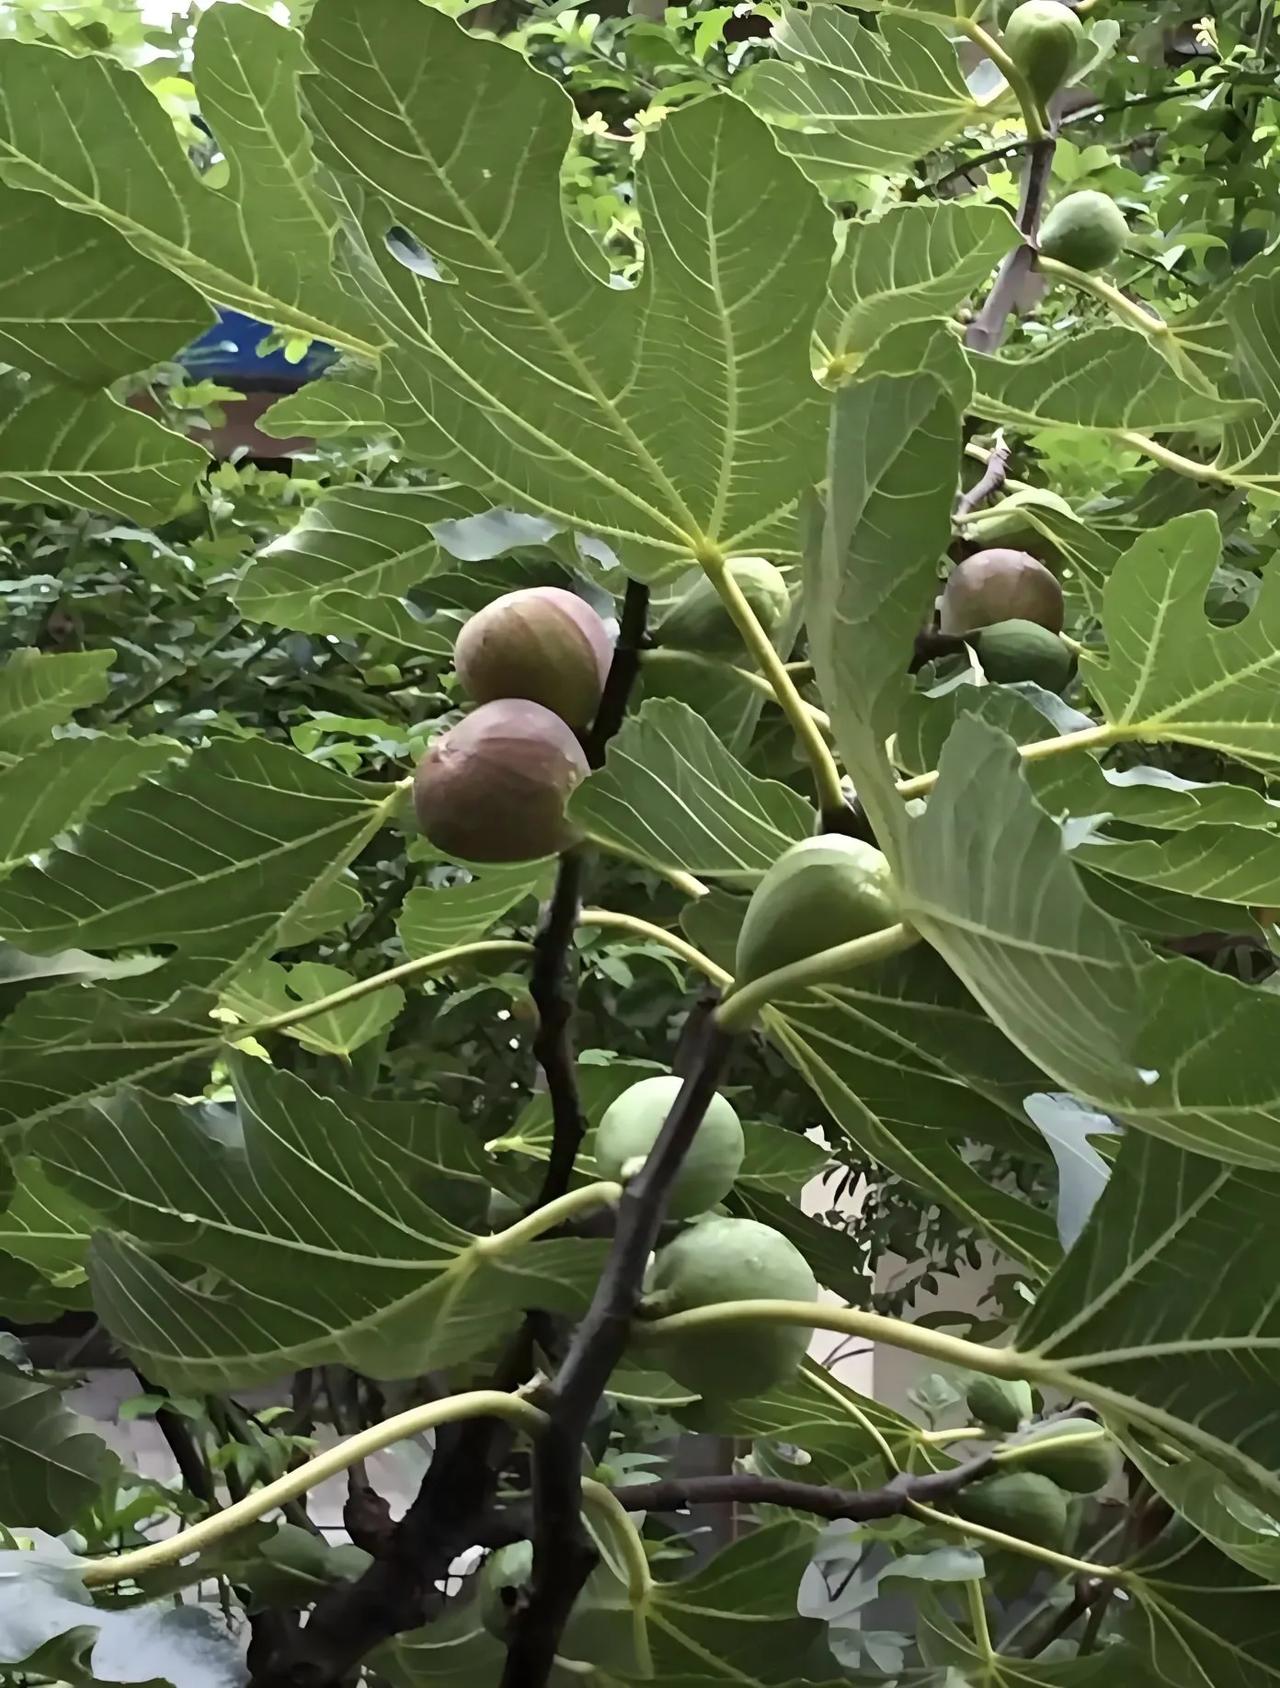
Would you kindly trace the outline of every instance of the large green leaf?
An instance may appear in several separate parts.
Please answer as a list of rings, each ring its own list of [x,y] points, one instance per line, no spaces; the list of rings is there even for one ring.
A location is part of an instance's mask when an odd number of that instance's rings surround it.
[[[578,1312],[599,1271],[602,1245],[570,1239],[529,1243],[498,1258],[435,1209],[432,1186],[442,1147],[456,1134],[453,1158],[465,1171],[471,1157],[461,1123],[423,1104],[390,1113],[322,1098],[297,1079],[247,1059],[237,1066],[238,1120],[130,1091],[78,1123],[49,1125],[40,1138],[40,1158],[53,1179],[114,1227],[97,1235],[89,1254],[95,1306],[119,1340],[163,1377],[195,1390],[242,1384],[311,1364],[338,1361],[382,1377],[402,1377],[458,1362],[492,1345],[496,1327],[528,1305]],[[205,1269],[196,1280],[165,1265],[173,1257]]]
[[[805,562],[805,612],[816,676],[829,708],[840,754],[885,850],[891,853],[905,813],[895,789],[883,745],[896,726],[899,704],[910,683],[905,670],[915,634],[927,616],[936,590],[938,566],[948,544],[959,457],[959,419],[951,399],[929,375],[874,378],[845,387],[834,400],[829,449],[827,505],[820,529],[816,522]]]
[[[1280,760],[1280,582],[1270,573],[1264,575],[1257,606],[1243,621],[1227,628],[1211,626],[1203,612],[1204,591],[1220,559],[1221,546],[1217,518],[1209,510],[1178,517],[1142,537],[1118,561],[1104,593],[1103,619],[1109,647],[1107,663],[1089,662],[1086,680],[1120,737],[1201,745],[1266,765]]]
[[[1228,289],[1220,304],[1234,353],[1233,379],[1227,384],[1228,391],[1256,402],[1254,413],[1230,420],[1225,428],[1217,466],[1223,472],[1274,494],[1280,487],[1280,410],[1275,402],[1280,383],[1280,267],[1274,253],[1262,259]]]
[[[98,1493],[116,1461],[104,1443],[62,1405],[60,1391],[30,1377],[6,1361],[0,1360],[0,1520],[9,1529],[37,1528],[55,1532],[69,1528]]]
[[[904,916],[935,946],[1014,1041],[1064,1085],[1094,1100],[1143,1087],[1133,1052],[1133,1030],[1140,1003],[1139,980],[1146,952],[1087,899],[1066,856],[1058,827],[1032,802],[1011,740],[974,716],[963,716],[949,738],[926,814],[906,829],[898,867]]]
[[[247,1025],[315,1003],[355,983],[354,976],[341,968],[308,960],[288,966],[267,959],[238,975],[224,992],[220,1004]],[[285,1034],[315,1053],[346,1058],[392,1026],[404,1006],[404,991],[393,985],[315,1014],[285,1030]]]
[[[745,79],[745,97],[776,129],[778,144],[793,156],[805,173],[833,198],[848,197],[849,178],[860,173],[891,174],[951,140],[978,117],[980,108],[969,92],[952,46],[925,21],[885,16],[875,32],[849,12],[825,6],[809,11],[787,10],[773,37],[778,58],[755,67]]]
[[[647,261],[635,289],[593,287],[564,231],[559,174],[572,126],[572,106],[563,91],[504,45],[481,42],[414,0],[318,0],[307,31],[308,52],[319,73],[307,80],[306,97],[325,160],[362,184],[369,258],[400,302],[382,301],[401,344],[380,385],[388,419],[413,455],[514,507],[548,514],[604,535],[642,573],[712,550],[775,554],[791,546],[793,500],[820,471],[822,406],[809,372],[809,336],[830,263],[830,222],[818,197],[778,153],[766,128],[733,99],[717,97],[672,113],[648,138],[637,184]],[[758,211],[770,205],[768,258],[760,262]],[[401,224],[426,253],[385,239],[392,224]]]
[[[117,655],[112,649],[54,654],[23,648],[12,651],[0,667],[0,752],[15,753],[36,749],[47,741],[53,729],[67,722],[78,709],[103,701],[109,689],[108,672]]]
[[[214,314],[195,291],[174,274],[139,254],[112,228],[51,203],[47,197],[0,185],[0,358],[35,375],[98,387],[171,357],[211,323]]]
[[[106,737],[57,739],[0,772],[0,874],[6,873],[81,819],[86,812],[150,775],[157,774],[184,751],[176,742],[161,740],[144,741]],[[35,687],[28,710],[16,710],[0,722],[0,745],[9,733],[38,740],[47,736],[40,724],[63,710],[78,692],[80,682],[70,683],[78,670],[60,670],[68,684],[60,694],[51,687],[43,704]],[[79,662],[79,652],[68,657],[42,655],[13,688],[6,679],[18,658],[0,671],[0,701],[7,695],[13,704],[28,682],[49,677],[49,670],[41,665]],[[85,653],[94,657],[88,675],[79,670],[82,681],[89,680],[102,653]]]
[[[1148,1661],[1153,1680],[1182,1688],[1255,1688],[1280,1682],[1280,1590],[1272,1579],[1263,1581],[1251,1575],[1179,1523],[1167,1530],[1140,1561],[1128,1585],[1132,1600],[1124,1628]]]
[[[397,928],[407,954],[414,957],[477,940],[514,909],[531,898],[543,898],[549,894],[554,876],[554,867],[549,863],[521,863],[508,867],[499,867],[465,883],[439,887],[415,886],[404,899]]]
[[[213,981],[253,949],[267,943],[313,888],[332,879],[384,822],[397,801],[396,793],[362,785],[281,746],[261,740],[217,742],[171,772],[117,796],[94,812],[72,849],[56,850],[44,865],[19,868],[0,888],[0,932],[30,950],[170,944],[185,957],[184,982]]]
[[[1152,431],[1200,425],[1217,426],[1229,417],[1252,413],[1253,402],[1228,400],[1184,382],[1147,340],[1121,327],[1103,327],[1055,340],[1049,349],[1032,357],[1017,359],[972,355],[977,391],[974,409],[991,420],[1034,429],[1065,427],[1116,434],[1132,430]]]
[[[74,211],[103,219],[144,255],[184,278],[205,297],[286,329],[371,357],[379,345],[356,301],[342,294],[334,278],[332,251],[336,215],[316,190],[307,134],[297,108],[296,77],[303,61],[300,37],[247,6],[218,5],[203,13],[197,30],[195,78],[200,105],[227,162],[228,186],[216,190],[196,176],[167,113],[143,80],[105,55],[71,55],[45,46],[0,40],[0,178],[18,188],[39,190]]]
[[[77,392],[30,383],[0,392],[0,501],[64,503],[92,511],[106,511],[144,526],[164,521],[189,490],[197,474],[209,461],[207,453],[199,446],[101,392]]]
[[[405,488],[345,487],[312,503],[294,528],[261,551],[236,588],[235,603],[245,618],[305,632],[361,639],[376,638],[431,655],[446,656],[452,649],[454,626],[436,627],[405,599],[409,590],[452,560],[441,549],[431,525],[477,512],[481,502],[461,489],[448,486],[427,491]]]
[[[1074,861],[1152,889],[1166,889],[1189,895],[1249,906],[1275,906],[1280,903],[1280,837],[1265,835],[1252,828],[1206,826],[1169,835],[1098,834],[1073,850]]]
[[[999,206],[942,202],[895,206],[876,222],[843,224],[843,243],[834,263],[828,295],[817,321],[816,337],[822,362],[842,368],[855,367],[894,327],[947,316],[983,283],[1017,238],[1013,223]]]
[[[1270,1256],[1271,1219],[1280,1191],[1278,1174],[1217,1164],[1132,1132],[1122,1146],[1111,1177],[1080,1238],[1018,1331],[1015,1347],[1028,1358],[1028,1375],[1084,1396],[1112,1415],[1135,1422],[1204,1456],[1255,1495],[1280,1496],[1280,1458],[1276,1440],[1280,1340]]]
[[[655,699],[630,718],[609,747],[605,767],[578,786],[569,806],[572,818],[605,847],[665,869],[680,869],[750,886],[788,846],[813,830],[813,809],[787,786],[752,775],[725,749],[702,717],[675,700]]]
[[[85,1260],[92,1227],[89,1216],[65,1191],[52,1184],[37,1160],[23,1155],[14,1162],[15,1189],[0,1217],[0,1251],[31,1268],[48,1284],[51,1299],[77,1305],[86,1303]]]

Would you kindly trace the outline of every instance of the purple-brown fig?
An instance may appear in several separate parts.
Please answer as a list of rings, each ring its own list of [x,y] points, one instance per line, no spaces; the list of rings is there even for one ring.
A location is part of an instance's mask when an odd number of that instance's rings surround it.
[[[961,635],[1008,620],[1030,621],[1055,633],[1061,633],[1064,620],[1064,596],[1058,580],[1047,567],[1029,554],[1012,549],[994,548],[975,553],[957,565],[948,578],[941,598],[940,621],[942,633]]]
[[[457,674],[468,695],[481,704],[505,697],[537,702],[576,729],[586,728],[595,714],[612,659],[612,644],[603,620],[585,601],[568,591],[546,586],[515,590],[492,601],[466,622],[456,641],[454,655]]]
[[[565,812],[569,795],[588,771],[588,763],[575,734],[556,714],[536,703],[521,699],[503,699],[484,704],[431,744],[415,774],[413,794],[417,820],[428,840],[445,855],[465,861],[497,863],[530,860],[562,852],[578,840]]]

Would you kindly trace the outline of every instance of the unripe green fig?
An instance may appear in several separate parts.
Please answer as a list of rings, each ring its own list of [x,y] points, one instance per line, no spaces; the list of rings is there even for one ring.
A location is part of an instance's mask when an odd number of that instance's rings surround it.
[[[531,1541],[524,1540],[508,1544],[490,1554],[480,1571],[478,1594],[481,1620],[486,1631],[500,1641],[507,1641],[510,1620],[532,1575],[533,1563],[533,1546]]]
[[[899,918],[889,865],[882,852],[866,842],[838,833],[803,840],[789,848],[763,875],[750,900],[738,937],[734,979],[738,986],[824,950],[893,926]]]
[[[1094,190],[1081,190],[1058,201],[1044,221],[1036,239],[1040,254],[1087,273],[1109,268],[1121,254],[1130,233],[1123,214],[1108,196]]]
[[[418,822],[431,844],[449,857],[472,862],[517,862],[560,853],[575,842],[577,836],[565,813],[567,799],[588,770],[587,760],[573,731],[557,716],[539,704],[517,699],[504,699],[484,704],[431,744],[414,775],[413,799]]]
[[[1051,571],[1028,553],[995,547],[975,553],[957,565],[948,578],[943,591],[940,608],[941,632],[960,636],[1011,619],[1032,621],[1057,634],[1063,629],[1064,603],[1061,586]]]
[[[545,586],[512,591],[487,604],[464,625],[455,643],[454,656],[459,680],[471,698],[481,704],[503,698],[525,699],[545,706],[574,728],[586,728],[596,711],[612,659],[612,645],[604,622],[584,600],[560,588]]]
[[[710,578],[702,574],[671,607],[655,629],[655,641],[659,646],[684,649],[712,655],[732,655],[742,650],[742,637]],[[784,575],[763,557],[731,558],[727,569],[767,632],[772,636],[784,620],[790,608],[790,594]]]
[[[1094,1421],[1082,1418],[1066,1418],[1033,1426],[1007,1448],[1011,1468],[1043,1476],[1064,1490],[1078,1494],[1093,1494],[1107,1485],[1116,1469],[1114,1445],[1105,1429]]]
[[[727,1196],[740,1170],[745,1150],[743,1130],[736,1111],[724,1097],[715,1093],[671,1188],[666,1215],[672,1219],[687,1219],[707,1212]],[[639,1081],[617,1097],[604,1114],[594,1143],[597,1174],[603,1179],[624,1183],[638,1172],[653,1145],[682,1086],[682,1079],[672,1075],[659,1075]]]
[[[965,534],[972,541],[983,543],[994,541],[1009,541],[1019,545],[1026,542],[1036,543],[1038,531],[1028,518],[1028,512],[1037,510],[1055,512],[1070,518],[1074,513],[1066,500],[1046,489],[1027,488],[1016,491],[984,510],[977,512],[965,524]]]
[[[1030,1385],[1023,1380],[1008,1380],[982,1375],[973,1378],[966,1391],[966,1404],[970,1413],[979,1424],[1007,1433],[1015,1431],[1032,1415],[1034,1404]]]
[[[656,1253],[645,1302],[652,1313],[666,1315],[721,1303],[762,1298],[816,1302],[819,1287],[804,1257],[787,1238],[766,1225],[748,1219],[712,1217],[690,1227]],[[810,1333],[806,1328],[752,1322],[736,1325],[712,1326],[665,1338],[652,1349],[655,1360],[679,1383],[707,1399],[724,1400],[758,1396],[786,1380],[796,1371],[807,1350]]]
[[[978,630],[971,638],[988,679],[998,683],[1033,682],[1051,691],[1060,692],[1070,680],[1073,668],[1072,653],[1060,637],[1037,623],[1021,619],[1011,619]]]
[[[960,1491],[951,1503],[960,1519],[1060,1552],[1066,1542],[1069,1525],[1068,1503],[1064,1494],[1048,1478],[1032,1472],[1008,1471],[986,1478]]]
[[[1003,46],[1015,65],[1020,69],[1040,104],[1044,105],[1069,77],[1085,39],[1084,30],[1073,9],[1057,0],[1024,0],[1009,16],[1003,32]]]

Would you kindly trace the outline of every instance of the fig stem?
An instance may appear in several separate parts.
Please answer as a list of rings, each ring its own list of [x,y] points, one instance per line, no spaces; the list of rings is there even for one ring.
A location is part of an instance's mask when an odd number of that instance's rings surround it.
[[[966,1598],[975,1645],[984,1661],[990,1666],[995,1658],[985,1602],[983,1584],[980,1578],[967,1579],[965,1584]]]
[[[817,953],[753,980],[727,995],[714,1016],[723,1030],[733,1032],[745,1030],[760,1009],[775,998],[809,986],[827,983],[844,973],[885,959],[912,947],[920,941],[919,934],[905,924],[898,924]]]
[[[572,1190],[548,1202],[504,1229],[490,1236],[477,1238],[471,1246],[474,1253],[491,1259],[505,1255],[552,1230],[581,1213],[598,1207],[616,1204],[622,1194],[622,1185],[609,1181],[601,1181]]]
[[[1116,315],[1149,338],[1169,337],[1173,331],[1170,324],[1157,313],[1130,299],[1116,287],[1099,277],[1047,256],[1038,255],[1037,266],[1045,275],[1057,278],[1078,289],[1088,293],[1106,305]]]
[[[642,1677],[653,1676],[653,1665],[645,1610],[653,1590],[653,1579],[643,1540],[628,1511],[610,1489],[595,1480],[584,1478],[582,1484],[583,1502],[611,1527],[612,1538],[623,1556],[627,1580],[628,1601],[632,1609],[633,1628],[637,1657],[638,1674]]]
[[[645,666],[658,662],[680,661],[713,672],[730,676],[776,701],[775,687],[765,677],[735,664],[726,662],[695,652],[674,648],[656,648],[644,653],[643,662]],[[826,733],[831,731],[830,717],[823,711],[802,698],[801,703],[817,726]],[[782,665],[788,674],[797,667],[808,668],[808,664],[798,665]]]
[[[1138,735],[1130,729],[1118,725],[1102,724],[1090,728],[1018,746],[1019,754],[1024,761],[1036,762],[1079,749],[1106,748]],[[931,792],[938,779],[937,769],[897,783],[897,791],[905,798],[924,796]]]
[[[662,945],[722,988],[732,982],[732,975],[682,937],[637,916],[601,908],[592,907],[581,910],[578,920],[580,926],[621,930]]]
[[[1122,1567],[1095,1564],[949,1514],[920,1502],[911,1502],[910,1512],[929,1524],[1041,1562],[1069,1575],[1081,1575],[1109,1582],[1125,1582],[1126,1576]]]
[[[403,1439],[434,1428],[478,1417],[498,1417],[533,1436],[542,1432],[547,1416],[520,1395],[494,1390],[476,1390],[419,1405],[388,1418],[336,1444],[225,1509],[161,1541],[127,1552],[85,1563],[81,1576],[86,1588],[109,1586],[175,1563],[209,1547],[360,1461]]]
[[[586,831],[582,841],[617,859],[631,862],[659,875],[687,896],[697,899],[707,895],[710,888],[700,880],[678,868],[652,861],[639,852],[627,849],[614,840]]]
[[[846,806],[840,772],[818,726],[769,637],[727,565],[727,559],[718,555],[700,558],[702,568],[715,587],[730,616],[798,738],[813,772],[821,812],[839,812]]]
[[[1236,475],[1218,468],[1211,462],[1201,462],[1188,458],[1140,432],[1124,430],[1114,436],[1120,443],[1140,452],[1173,471],[1198,481],[1214,485],[1250,487],[1256,483],[1247,475]]]
[[[285,1029],[319,1015],[339,1008],[389,986],[442,969],[455,961],[504,954],[513,956],[532,954],[532,944],[521,940],[485,940],[448,948],[407,962],[349,985],[316,1000],[258,1022],[234,1028],[225,1033],[225,1041],[235,1043],[264,1034]]]
[[[1001,73],[1019,103],[1028,140],[1033,142],[1045,140],[1048,134],[1045,115],[1026,78],[998,41],[973,18],[956,17],[955,27],[985,54]]]

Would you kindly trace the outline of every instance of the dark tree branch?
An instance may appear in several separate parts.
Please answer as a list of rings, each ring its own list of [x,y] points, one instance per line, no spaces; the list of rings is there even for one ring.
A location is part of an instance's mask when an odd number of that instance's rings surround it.
[[[581,851],[571,850],[561,858],[554,889],[536,936],[529,990],[538,1012],[538,1027],[533,1042],[533,1054],[545,1078],[552,1111],[552,1145],[544,1177],[533,1206],[539,1208],[567,1191],[586,1125],[577,1090],[572,1024],[576,1001],[576,971],[572,964],[574,934],[581,905],[584,863]],[[648,587],[628,581],[618,638],[596,716],[583,744],[591,767],[601,766],[607,745],[622,723],[639,668],[649,600]]]
[[[968,348],[989,353],[998,347],[1024,281],[1031,272],[1035,258],[1034,238],[1038,229],[1056,145],[1056,136],[1052,134],[1031,144],[1024,169],[1021,200],[1017,217],[1017,227],[1023,238],[1002,263],[987,299],[966,332],[965,343]]]
[[[958,519],[974,511],[1002,488],[1007,477],[1012,448],[1004,437],[1003,430],[999,430],[984,472],[975,485],[957,499],[953,514]]]
[[[810,1513],[827,1520],[874,1521],[902,1515],[915,1503],[934,1504],[948,1500],[965,1487],[988,1474],[993,1461],[988,1453],[943,1472],[915,1475],[901,1473],[881,1488],[873,1490],[849,1490],[743,1473],[667,1480],[623,1486],[613,1491],[615,1497],[627,1510],[664,1512],[711,1504],[776,1505]]]
[[[550,1422],[535,1447],[533,1463],[534,1567],[528,1604],[515,1618],[501,1688],[543,1688],[550,1674],[563,1627],[597,1556],[581,1518],[581,1449],[590,1416],[624,1350],[646,1267],[663,1219],[668,1193],[725,1069],[732,1040],[711,1020],[702,1029],[700,1046],[656,1142],[638,1176],[629,1183],[619,1205],[615,1241],[587,1313],[576,1330],[565,1361],[542,1397]]]
[[[645,642],[649,601],[649,587],[634,581],[628,581],[620,621],[619,633],[610,668],[595,719],[584,743],[589,763],[594,768],[601,766],[608,743],[621,726],[640,666],[641,654]]]
[[[1025,1649],[1021,1656],[1029,1659],[1038,1657],[1073,1627],[1085,1613],[1090,1611],[1111,1585],[1100,1580],[1077,1578],[1072,1599]]]
[[[196,1440],[188,1420],[169,1406],[162,1405],[156,1410],[155,1421],[174,1459],[186,1488],[209,1510],[218,1510],[217,1496],[211,1470]],[[146,1377],[137,1367],[133,1367],[134,1374],[144,1392],[168,1401],[170,1392]]]

